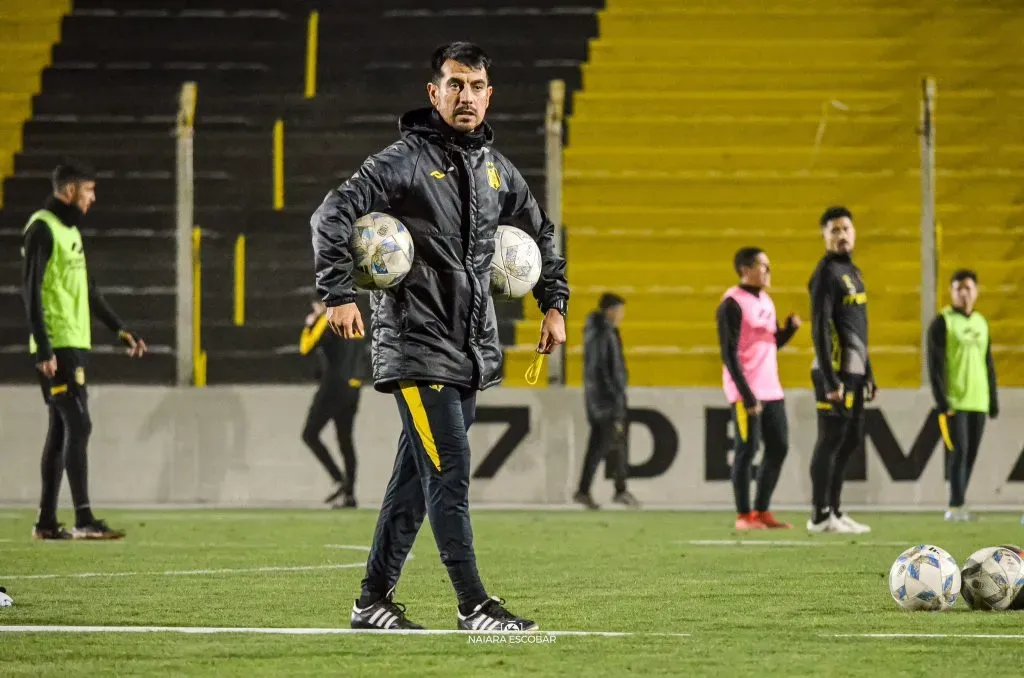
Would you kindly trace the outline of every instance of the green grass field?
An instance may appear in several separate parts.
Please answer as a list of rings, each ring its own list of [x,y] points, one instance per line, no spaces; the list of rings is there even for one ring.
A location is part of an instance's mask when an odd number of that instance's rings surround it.
[[[511,610],[536,619],[544,630],[623,631],[631,636],[555,636],[542,643],[472,643],[467,635],[308,635],[0,632],[0,676],[165,675],[532,676],[714,675],[743,676],[953,676],[984,672],[1015,673],[1024,659],[1024,613],[974,613],[959,604],[947,613],[905,613],[895,608],[887,589],[887,569],[903,547],[922,542],[943,546],[960,562],[980,546],[1024,542],[1019,514],[986,514],[975,524],[945,524],[937,514],[857,514],[876,528],[869,536],[807,536],[801,529],[737,536],[731,529],[731,513],[477,511],[473,518],[480,569],[491,593],[505,597]],[[124,543],[34,543],[28,539],[33,511],[0,511],[0,580],[15,600],[14,607],[0,610],[0,625],[344,628],[359,584],[375,511],[106,511],[101,516],[130,531]],[[432,629],[455,628],[454,599],[429,531],[422,532],[397,592],[412,618]],[[944,637],[861,637],[857,634],[948,634]],[[1004,637],[970,638],[970,634],[996,634]],[[785,517],[802,525],[803,514]]]

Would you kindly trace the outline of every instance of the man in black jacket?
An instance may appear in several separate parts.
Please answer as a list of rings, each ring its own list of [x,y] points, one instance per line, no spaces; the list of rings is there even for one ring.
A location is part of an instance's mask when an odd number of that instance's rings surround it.
[[[614,502],[634,508],[640,506],[635,498],[626,488],[628,464],[627,394],[628,376],[619,328],[624,315],[625,299],[613,293],[604,293],[599,300],[599,307],[588,316],[584,330],[584,387],[585,403],[590,430],[587,448],[575,501],[590,509],[600,508],[589,492],[599,461],[607,458],[612,467],[615,486]]]
[[[415,255],[411,271],[398,287],[373,293],[372,362],[375,389],[395,394],[403,425],[394,470],[381,507],[360,596],[352,609],[352,627],[382,629],[421,628],[407,619],[403,607],[393,601],[394,588],[425,514],[429,514],[439,552],[457,594],[459,628],[477,630],[533,630],[537,624],[509,613],[500,599],[488,596],[477,571],[468,506],[470,455],[467,432],[475,416],[475,392],[500,383],[502,354],[489,280],[497,224],[517,225],[534,236],[542,254],[542,273],[533,293],[544,315],[538,352],[549,353],[565,341],[564,317],[569,296],[564,260],[555,252],[554,226],[538,205],[521,174],[509,160],[491,147],[493,132],[484,119],[492,91],[488,74],[490,60],[479,46],[454,42],[435,51],[427,91],[433,107],[407,112],[400,120],[401,139],[368,159],[350,179],[328,194],[312,219],[317,289],[327,307],[328,325],[346,339],[363,333],[363,322],[355,301],[350,244],[353,223],[368,212],[385,212],[402,222],[413,236]]]
[[[873,400],[877,391],[868,351],[867,293],[861,271],[851,259],[857,237],[852,215],[844,206],[826,208],[819,221],[826,249],[809,282],[814,360],[811,374],[816,396],[818,435],[811,461],[813,513],[806,526],[809,532],[867,533],[871,528],[841,511],[841,494],[847,462],[864,437],[865,403]]]
[[[366,341],[360,338],[346,340],[332,332],[327,332],[326,307],[319,301],[313,303],[313,312],[308,315],[300,339],[300,353],[305,356],[315,351],[318,363],[319,385],[309,409],[302,431],[302,439],[327,471],[335,484],[335,490],[324,500],[334,508],[356,508],[354,492],[357,465],[353,437],[354,420],[358,409],[360,392],[366,369]],[[345,466],[344,474],[338,467],[319,435],[329,421],[333,422],[340,452]]]

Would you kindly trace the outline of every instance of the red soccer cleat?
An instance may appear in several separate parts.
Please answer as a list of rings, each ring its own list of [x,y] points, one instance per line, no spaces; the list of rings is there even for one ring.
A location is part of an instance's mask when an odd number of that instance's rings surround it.
[[[765,529],[767,526],[757,519],[755,511],[750,513],[738,515],[735,524],[735,529],[743,531]]]
[[[793,525],[776,520],[770,511],[759,512],[755,511],[752,514],[754,520],[756,520],[762,524],[764,528],[773,529],[790,529]]]

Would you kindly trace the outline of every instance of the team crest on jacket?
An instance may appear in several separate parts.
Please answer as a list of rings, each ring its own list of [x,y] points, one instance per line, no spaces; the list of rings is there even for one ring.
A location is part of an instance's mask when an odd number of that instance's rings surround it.
[[[493,162],[486,162],[487,174],[490,187],[495,190],[499,190],[501,187],[501,181],[497,170]]]

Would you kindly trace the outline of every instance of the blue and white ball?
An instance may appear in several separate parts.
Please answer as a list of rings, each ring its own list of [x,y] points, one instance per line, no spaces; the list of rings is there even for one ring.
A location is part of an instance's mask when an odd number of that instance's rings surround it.
[[[515,299],[522,298],[531,291],[538,281],[541,274],[542,262],[540,250],[533,238],[517,227],[499,224],[494,235],[495,249],[491,265],[491,291],[493,296],[502,299]]]
[[[917,545],[902,552],[891,567],[889,575],[889,586],[891,595],[900,608],[910,611],[941,611],[949,609],[955,604],[961,589],[961,575],[957,563],[949,553],[935,545]]]
[[[970,555],[965,564],[961,574],[963,585],[961,592],[967,604],[974,610],[1006,610],[1012,607],[1024,588],[1024,560],[1015,546],[995,546],[981,549]]]
[[[384,290],[398,285],[411,270],[414,256],[414,248],[411,234],[401,222],[387,214],[375,212],[362,217],[355,222],[350,243],[354,262],[353,271],[354,281],[358,287],[369,290]]]

